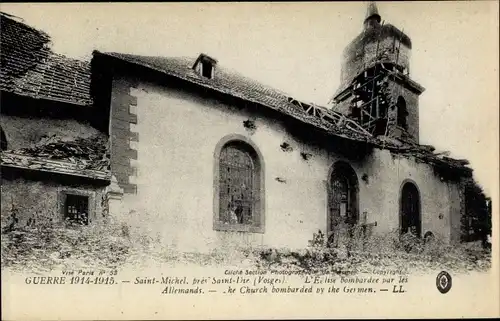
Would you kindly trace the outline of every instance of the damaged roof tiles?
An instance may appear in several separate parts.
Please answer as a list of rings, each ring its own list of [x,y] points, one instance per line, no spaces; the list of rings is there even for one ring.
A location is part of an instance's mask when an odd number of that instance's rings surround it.
[[[90,97],[90,72],[89,63],[73,59],[54,53],[50,50],[50,37],[43,32],[30,27],[16,20],[5,14],[0,14],[1,27],[0,74],[0,90],[38,99],[45,99],[64,102],[79,105],[91,105],[92,101]]]
[[[53,137],[49,137],[42,142],[28,148],[24,148],[13,150],[2,151],[1,156],[1,160],[2,166],[7,166],[26,169],[36,170],[87,177],[92,178],[109,180],[110,176],[110,166],[107,137],[103,136],[94,136],[87,138],[80,138],[70,141],[64,141],[58,138]]]
[[[111,177],[109,171],[102,171],[89,168],[81,163],[46,159],[26,155],[22,155],[7,151],[3,151],[0,156],[2,166],[39,171],[83,177],[108,181]]]

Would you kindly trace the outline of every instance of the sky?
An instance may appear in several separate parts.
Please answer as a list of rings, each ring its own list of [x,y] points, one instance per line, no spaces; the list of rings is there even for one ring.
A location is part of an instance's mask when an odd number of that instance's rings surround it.
[[[90,59],[93,50],[131,53],[144,55],[183,56],[195,57],[202,52],[214,57],[223,65],[261,82],[284,91],[301,100],[326,105],[339,84],[342,49],[361,32],[367,4],[363,2],[312,2],[262,3],[111,3],[31,4],[13,3],[0,5],[1,11],[23,18],[25,23],[47,32],[52,38],[54,51],[78,59]],[[426,2],[377,2],[381,19],[403,30],[412,40],[411,77],[427,89],[420,97],[420,143],[433,145],[440,151],[450,151],[452,157],[469,159],[474,170],[475,176],[488,194],[498,195],[499,162],[498,155],[499,144],[498,5],[497,1],[450,1]]]

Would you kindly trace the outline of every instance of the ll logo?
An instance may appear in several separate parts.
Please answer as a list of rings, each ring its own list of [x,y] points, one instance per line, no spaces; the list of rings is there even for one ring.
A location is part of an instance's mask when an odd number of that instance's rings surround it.
[[[437,275],[436,280],[436,285],[438,290],[443,294],[447,293],[451,288],[452,284],[452,280],[451,276],[448,272],[444,271],[442,271]]]

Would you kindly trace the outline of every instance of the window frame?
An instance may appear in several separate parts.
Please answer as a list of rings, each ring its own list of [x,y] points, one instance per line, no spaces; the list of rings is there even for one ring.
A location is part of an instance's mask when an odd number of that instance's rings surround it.
[[[265,233],[265,210],[264,163],[262,155],[256,145],[249,139],[243,135],[231,134],[221,139],[216,146],[214,154],[214,171],[213,175],[214,179],[213,223],[213,230],[220,231],[258,233]],[[223,223],[220,219],[220,174],[221,165],[220,158],[222,150],[229,144],[240,144],[250,151],[250,155],[254,163],[253,182],[253,198],[254,200],[252,212],[252,217],[256,217],[252,224]]]
[[[60,188],[58,194],[58,199],[60,216],[62,221],[66,221],[66,207],[67,195],[71,195],[83,197],[88,197],[88,224],[82,226],[88,226],[92,224],[95,219],[96,215],[95,192],[78,189],[68,188]]]

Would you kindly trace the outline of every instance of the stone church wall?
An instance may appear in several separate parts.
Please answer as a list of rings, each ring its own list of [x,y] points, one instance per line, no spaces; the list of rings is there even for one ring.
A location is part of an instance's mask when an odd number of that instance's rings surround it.
[[[328,150],[291,134],[280,120],[266,118],[241,106],[231,106],[195,93],[145,82],[141,83],[121,78],[114,81],[113,95],[118,95],[115,99],[133,100],[134,118],[133,130],[140,139],[129,144],[137,153],[129,162],[134,169],[128,177],[128,182],[136,186],[136,193],[124,193],[122,219],[139,224],[152,234],[159,235],[165,244],[184,250],[206,251],[228,245],[249,246],[265,246],[304,248],[317,230],[327,230],[328,187],[328,175],[333,164],[340,159],[349,162],[355,171],[359,182],[359,213],[366,212],[366,223],[377,222],[374,233],[387,233],[399,227],[399,206],[401,185],[407,181],[415,182],[420,192],[421,203],[422,235],[428,231],[450,241],[455,218],[460,215],[460,202],[455,200],[459,194],[457,186],[441,181],[429,166],[409,159],[393,157],[387,150],[375,150],[369,158],[362,161],[351,161],[335,153],[335,146]],[[263,233],[215,231],[213,227],[214,209],[214,152],[218,143],[229,135],[240,135],[251,141],[261,152],[265,168],[265,224]],[[290,147],[286,152],[281,146],[285,141]],[[256,128],[244,126],[249,120]],[[119,98],[120,92],[130,98]]]

